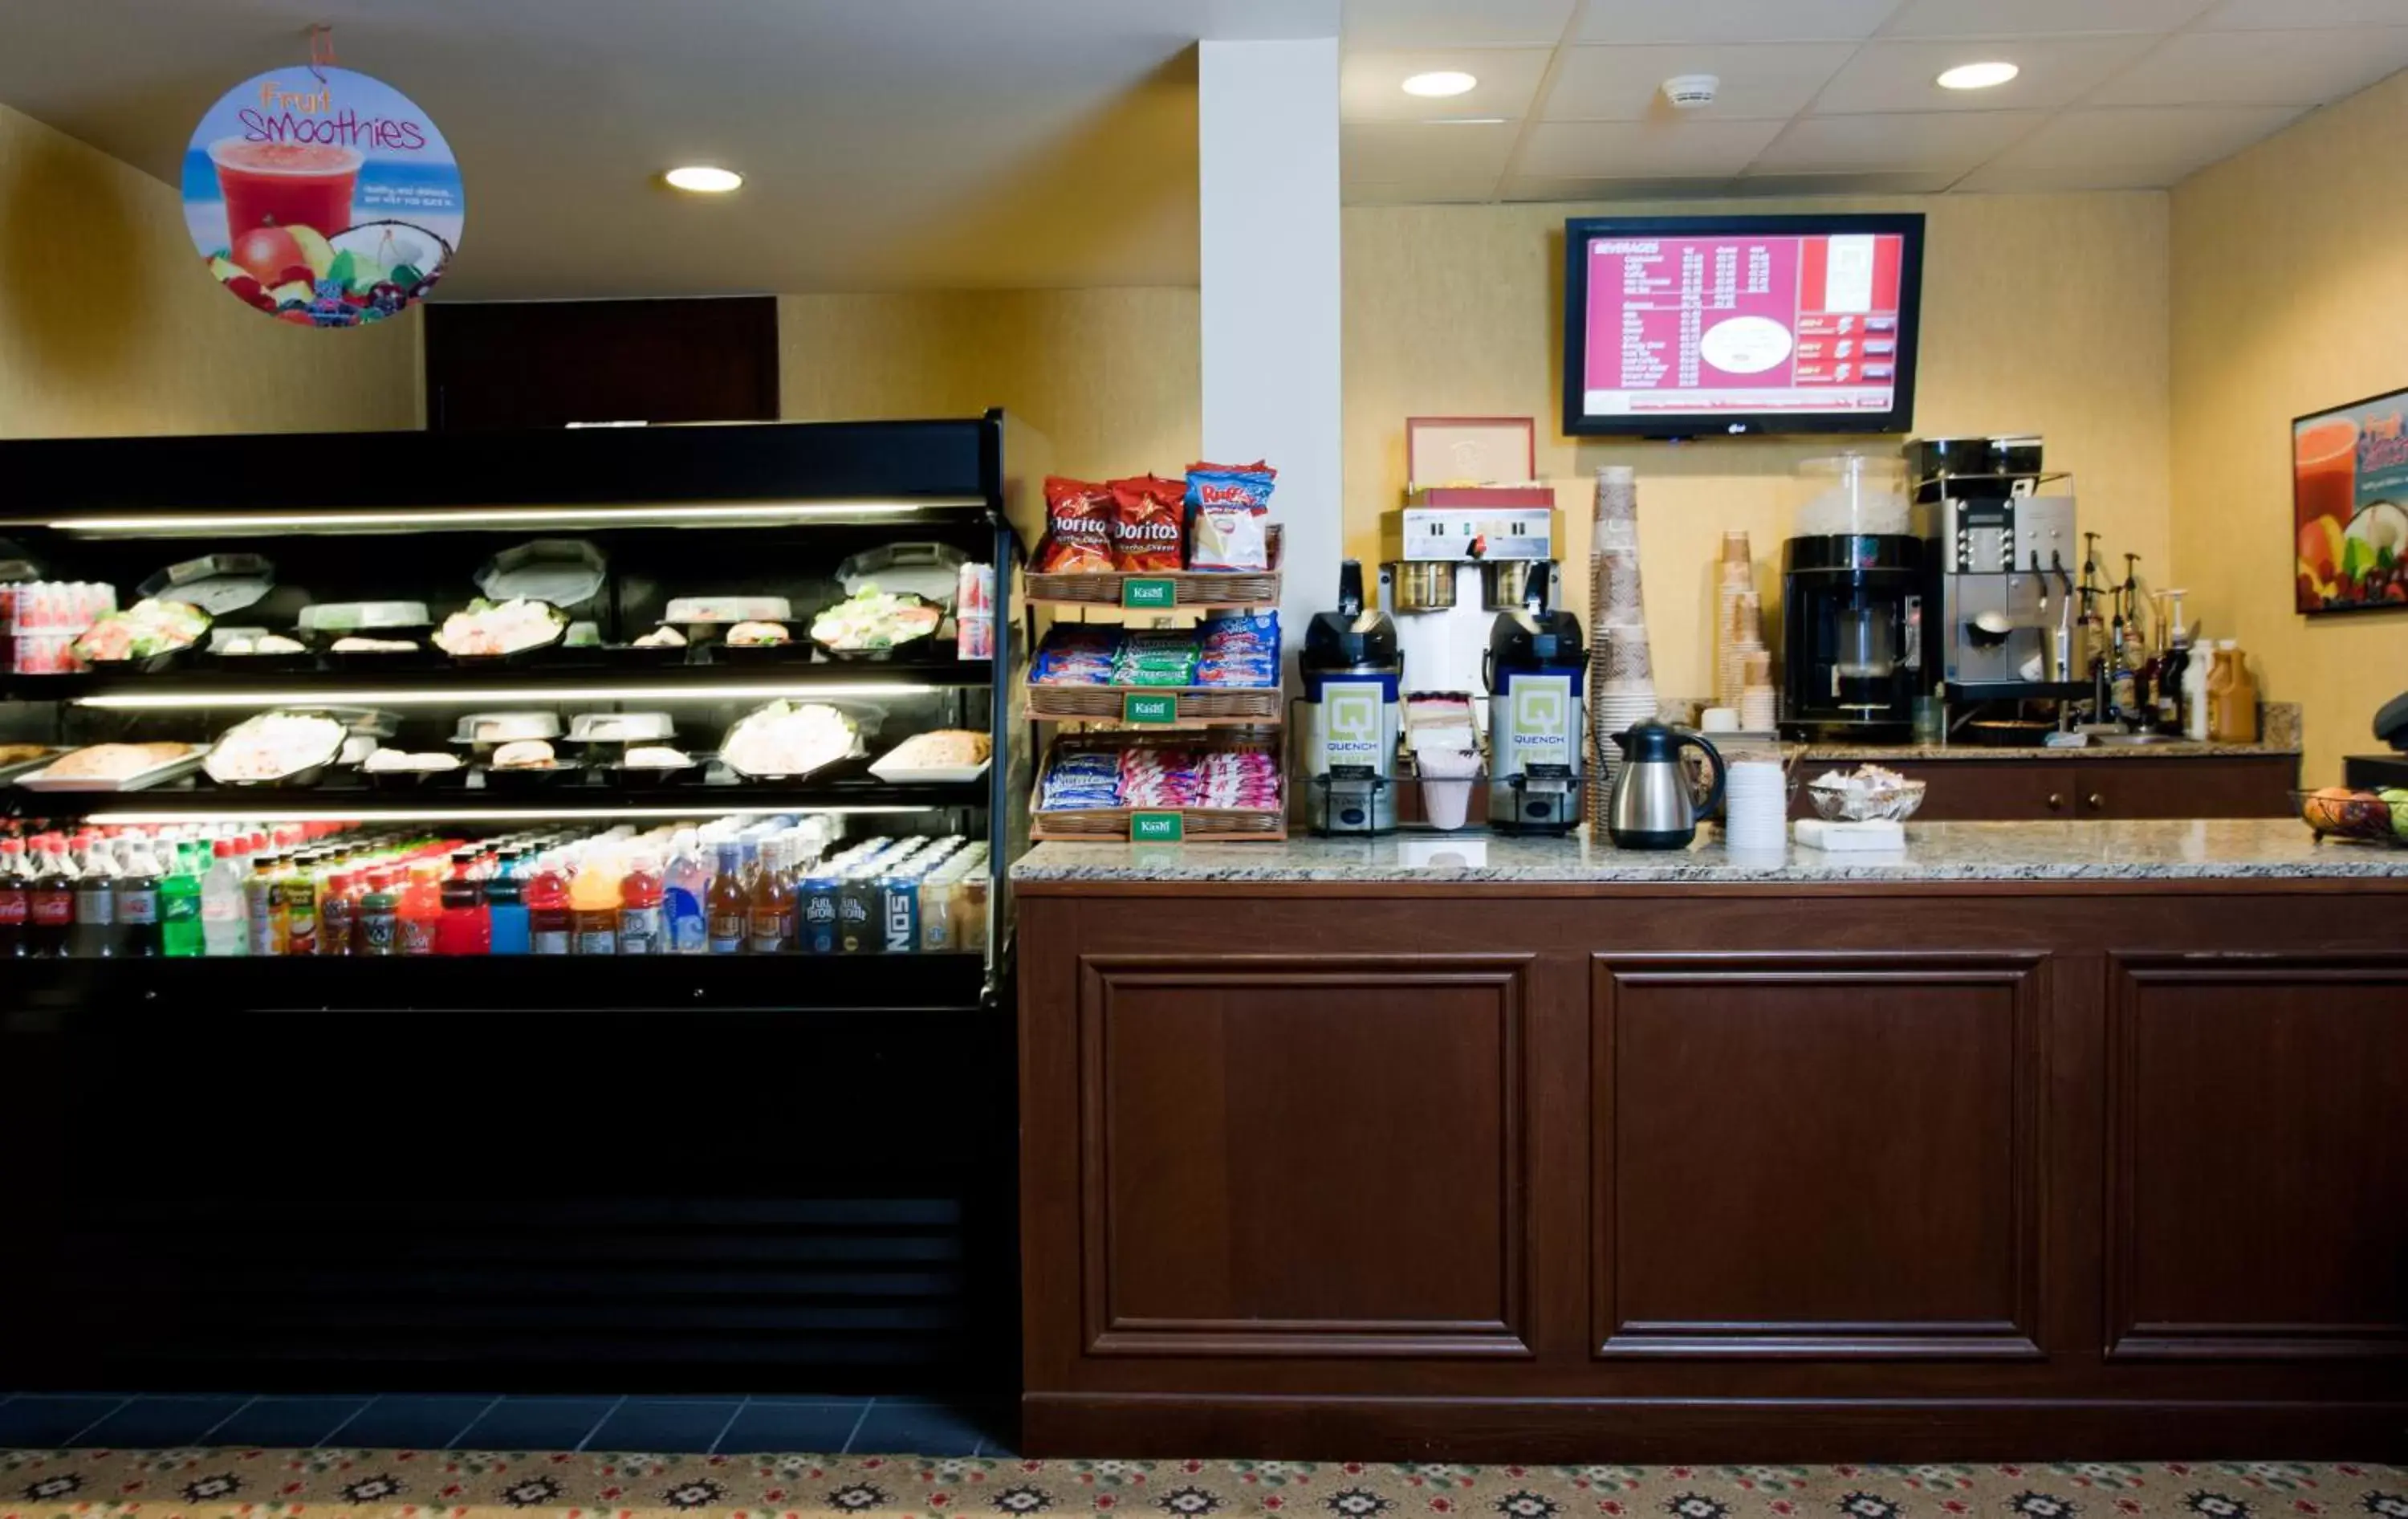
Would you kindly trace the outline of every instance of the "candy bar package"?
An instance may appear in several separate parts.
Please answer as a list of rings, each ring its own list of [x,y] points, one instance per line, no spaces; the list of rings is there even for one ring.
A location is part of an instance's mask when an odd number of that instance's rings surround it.
[[[1114,568],[1111,532],[1117,508],[1111,492],[1107,486],[1051,476],[1045,480],[1046,525],[1031,570],[1039,574],[1110,572]]]
[[[1203,686],[1268,688],[1280,684],[1281,654],[1280,632],[1277,612],[1217,616],[1204,623],[1195,683]]]
[[[1185,687],[1193,685],[1199,653],[1195,634],[1188,630],[1130,630],[1124,635],[1114,659],[1111,683],[1124,686]]]
[[[1180,571],[1184,562],[1185,482],[1149,475],[1108,482],[1115,509],[1110,531],[1114,568],[1125,572],[1160,573]]]
[[[1268,536],[1268,509],[1277,471],[1263,462],[1241,466],[1195,463],[1187,469],[1185,501],[1189,515],[1189,568],[1197,570],[1258,571],[1269,569]]]
[[[1122,806],[1121,756],[1104,751],[1075,751],[1068,752],[1056,752],[1045,776],[1038,807],[1039,810],[1109,810]]]
[[[1106,685],[1112,683],[1115,656],[1120,638],[1119,628],[1088,624],[1058,623],[1048,632],[1038,652],[1030,677],[1033,683],[1051,686]]]

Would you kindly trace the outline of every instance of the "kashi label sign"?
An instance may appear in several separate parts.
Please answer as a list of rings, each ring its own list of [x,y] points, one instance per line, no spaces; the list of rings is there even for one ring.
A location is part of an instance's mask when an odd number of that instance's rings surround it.
[[[297,325],[350,328],[384,320],[422,299],[443,275],[461,239],[466,202],[457,165],[445,140],[423,111],[385,83],[349,69],[304,64],[259,76],[229,91],[204,117],[190,141],[181,174],[188,229],[212,274],[230,293],[265,314]]]

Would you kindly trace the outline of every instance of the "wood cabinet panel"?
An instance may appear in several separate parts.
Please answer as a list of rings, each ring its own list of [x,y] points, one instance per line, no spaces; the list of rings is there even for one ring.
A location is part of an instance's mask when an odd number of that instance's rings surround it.
[[[1308,960],[1090,958],[1082,962],[1081,1081],[1086,1346],[1089,1354],[1521,1355],[1526,1354],[1525,956],[1441,956]]]
[[[1600,1355],[2037,1356],[2041,958],[1965,954],[1731,954],[1713,957],[1599,956],[1595,963],[1593,1070],[1595,1286]]]
[[[2297,810],[2289,793],[2297,781],[2298,761],[2296,755],[2192,760],[2124,759],[2080,766],[2080,816],[2086,818],[2143,819],[2288,817]]]
[[[2408,953],[2372,956],[2114,957],[2112,977],[2108,1352],[2114,1357],[2408,1357]]]

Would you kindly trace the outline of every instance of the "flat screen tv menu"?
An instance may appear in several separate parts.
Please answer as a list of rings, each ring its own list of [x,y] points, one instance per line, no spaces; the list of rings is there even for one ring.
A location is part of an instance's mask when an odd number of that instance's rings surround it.
[[[1597,417],[1717,412],[1882,413],[1895,406],[1902,338],[1900,295],[1905,237],[1885,234],[1591,237],[1588,243],[1584,412]]]

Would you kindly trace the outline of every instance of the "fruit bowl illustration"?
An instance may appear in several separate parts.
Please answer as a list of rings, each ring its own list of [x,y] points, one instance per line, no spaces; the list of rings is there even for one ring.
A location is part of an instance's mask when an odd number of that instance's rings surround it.
[[[360,223],[329,236],[305,225],[253,227],[208,258],[210,273],[235,295],[259,310],[297,325],[334,327],[356,326],[382,321],[423,298],[442,276],[453,251],[447,240],[427,229],[399,221],[382,220]]]

